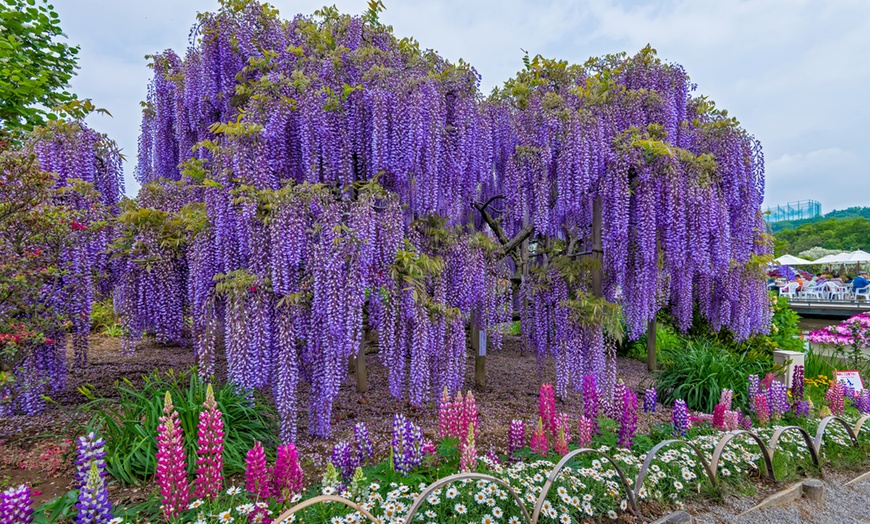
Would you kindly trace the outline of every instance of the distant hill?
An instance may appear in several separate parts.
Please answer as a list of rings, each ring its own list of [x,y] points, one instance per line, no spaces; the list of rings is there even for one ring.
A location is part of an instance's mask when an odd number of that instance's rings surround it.
[[[870,207],[855,207],[844,210],[831,212],[823,217],[791,222],[793,228],[774,230],[774,248],[775,256],[780,256],[784,254],[797,254],[817,246],[827,249],[834,249],[848,251],[859,249],[870,251]],[[771,226],[780,224],[776,223]]]
[[[771,231],[774,233],[788,229],[795,229],[799,226],[816,223],[833,218],[840,219],[865,218],[870,219],[870,207],[859,207],[855,206],[841,210],[834,210],[822,216],[806,219],[791,221],[781,221],[770,224]]]

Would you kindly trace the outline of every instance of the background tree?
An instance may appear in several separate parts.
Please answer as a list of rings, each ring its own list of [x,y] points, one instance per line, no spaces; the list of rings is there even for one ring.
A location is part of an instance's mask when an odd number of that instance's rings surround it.
[[[75,72],[79,47],[69,45],[59,40],[63,35],[59,22],[59,16],[45,0],[0,0],[0,129],[6,133],[30,130],[48,120],[58,119],[58,115],[48,112],[52,108],[58,107],[74,99],[75,95],[66,90]]]

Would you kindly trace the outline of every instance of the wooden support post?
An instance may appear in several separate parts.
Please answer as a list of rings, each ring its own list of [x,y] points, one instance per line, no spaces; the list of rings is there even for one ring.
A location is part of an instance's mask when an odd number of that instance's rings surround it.
[[[647,335],[647,366],[649,372],[655,371],[657,366],[656,343],[656,338],[657,322],[655,316],[648,322]]]
[[[601,197],[597,197],[593,202],[592,217],[592,258],[596,263],[591,275],[592,283],[592,292],[594,296],[599,297],[603,296],[602,276],[603,272],[603,254],[602,231],[602,202]]]
[[[358,393],[363,394],[368,391],[366,359],[365,353],[368,345],[371,333],[367,325],[364,329],[362,339],[355,362],[354,370],[356,377],[356,389]]]
[[[478,388],[484,388],[486,384],[485,372],[486,356],[486,331],[479,328],[474,319],[472,319],[470,332],[471,342],[471,347],[475,357],[475,386]]]

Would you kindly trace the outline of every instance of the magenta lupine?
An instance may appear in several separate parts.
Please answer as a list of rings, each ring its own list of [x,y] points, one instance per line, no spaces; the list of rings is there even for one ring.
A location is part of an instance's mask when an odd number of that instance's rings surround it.
[[[215,399],[212,384],[207,385],[206,398],[203,405],[205,409],[199,413],[199,422],[197,428],[197,465],[195,483],[195,497],[210,500],[218,496],[223,486],[223,468],[224,428],[222,416]]]
[[[289,500],[293,495],[301,491],[303,482],[303,472],[299,463],[298,454],[294,444],[291,443],[282,445],[277,448],[277,455],[275,465],[272,470],[271,478],[272,482],[271,493],[281,502]]]
[[[674,404],[672,415],[673,434],[676,436],[685,436],[688,428],[688,410],[687,405],[683,399],[677,399]]]
[[[260,501],[265,501],[271,494],[271,483],[264,449],[258,440],[251,449],[246,453],[245,472],[245,484],[247,492],[253,497]]]
[[[475,427],[470,422],[467,428],[467,432],[461,454],[460,461],[460,472],[470,472],[475,470],[477,466],[477,454],[474,435],[475,431]]]
[[[653,387],[646,389],[644,393],[643,406],[643,411],[646,413],[653,413],[656,411],[657,397],[657,391],[654,385]]]
[[[804,399],[805,385],[805,373],[803,364],[794,366],[792,381],[792,401],[796,403]]]
[[[558,427],[556,439],[555,438],[553,447],[554,451],[560,455],[564,455],[568,453],[568,446],[567,448],[568,441],[566,437],[565,427],[561,425]]]
[[[548,452],[547,436],[543,426],[543,420],[539,417],[537,426],[533,433],[532,433],[530,446],[532,451],[541,455],[542,456],[546,456]]]
[[[0,493],[0,521],[4,524],[30,524],[33,519],[33,500],[31,490],[28,486],[22,484],[17,487],[9,488]]]
[[[725,417],[726,409],[725,405],[720,403],[715,406],[714,408],[712,424],[713,428],[719,430],[726,430],[725,421]]]
[[[438,452],[435,444],[433,440],[429,439],[423,439],[422,452],[425,457],[436,457]]]
[[[591,421],[583,415],[580,415],[578,425],[578,435],[577,442],[579,447],[584,448],[590,446],[593,435],[593,426]]]
[[[766,426],[770,419],[770,413],[767,396],[763,393],[760,393],[755,396],[754,405],[756,416],[761,426]]]
[[[186,468],[187,464],[184,448],[183,434],[178,414],[173,405],[170,393],[166,391],[163,410],[164,416],[160,418],[157,437],[157,462],[155,480],[161,492],[163,515],[168,519],[176,517],[180,512],[187,510],[189,499],[189,487]]]
[[[626,449],[630,449],[633,443],[634,436],[637,429],[638,413],[637,414],[638,402],[635,393],[629,388],[623,386],[621,402],[620,425],[618,435],[618,446]]]
[[[515,452],[521,449],[525,446],[525,426],[523,421],[519,419],[513,419],[510,424],[508,439],[508,454],[511,458],[514,456]]]
[[[544,429],[551,438],[555,439],[557,432],[555,397],[555,393],[552,384],[542,384],[539,391],[539,416],[543,423]]]
[[[725,405],[725,410],[727,411],[731,410],[732,405],[733,391],[729,389],[725,388],[721,392],[719,404]]]
[[[764,378],[761,382],[760,386],[764,389],[769,389],[771,386],[774,381],[775,383],[775,377],[773,373],[767,373]]]
[[[844,394],[842,385],[836,381],[832,381],[825,395],[826,402],[832,414],[839,416],[843,415],[845,407],[844,404]]]

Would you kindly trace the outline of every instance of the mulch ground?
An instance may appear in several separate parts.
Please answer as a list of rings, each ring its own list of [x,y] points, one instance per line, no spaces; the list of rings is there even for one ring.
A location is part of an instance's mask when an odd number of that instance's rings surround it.
[[[88,417],[75,409],[87,400],[77,389],[85,385],[97,395],[114,396],[114,384],[125,378],[134,384],[141,383],[143,376],[157,369],[161,371],[189,369],[196,362],[191,349],[142,342],[133,356],[121,356],[120,340],[95,335],[92,339],[88,366],[70,372],[66,388],[55,397],[54,402],[43,415],[0,418],[0,488],[27,482],[43,493],[37,498],[41,502],[65,493],[71,486],[76,439]],[[393,413],[401,413],[420,425],[428,438],[434,438],[437,432],[438,412],[435,402],[424,408],[416,408],[389,395],[386,369],[380,363],[376,354],[368,354],[369,392],[357,394],[354,377],[349,375],[334,405],[333,438],[322,440],[308,436],[306,410],[308,392],[306,384],[301,386],[298,446],[306,475],[306,483],[319,481],[334,444],[340,440],[352,437],[353,425],[360,421],[366,422],[374,441],[376,454],[386,456],[390,441]],[[520,417],[530,426],[537,419],[539,387],[542,381],[551,382],[555,375],[553,361],[548,362],[542,377],[538,376],[534,354],[521,353],[519,337],[506,337],[503,350],[488,352],[486,387],[474,388],[474,359],[469,357],[466,367],[466,387],[473,389],[480,414],[481,435],[477,447],[482,452],[506,449],[509,420]],[[634,360],[618,358],[618,377],[640,394],[651,382],[644,363]],[[143,498],[151,488],[147,485],[139,488],[113,489],[119,497],[133,501]],[[581,413],[579,399],[574,395],[556,407],[576,419]],[[642,416],[640,432],[646,431],[647,420]],[[223,362],[218,362],[218,376],[225,372]]]

